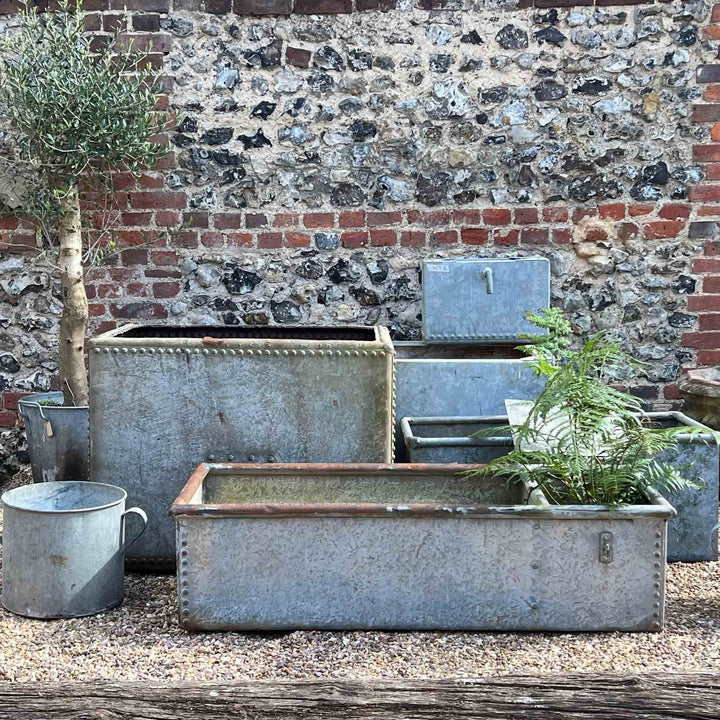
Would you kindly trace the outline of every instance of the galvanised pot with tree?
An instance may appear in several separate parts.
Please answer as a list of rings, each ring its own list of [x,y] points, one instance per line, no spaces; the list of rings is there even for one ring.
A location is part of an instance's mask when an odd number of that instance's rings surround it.
[[[573,601],[574,591],[584,576],[603,575],[607,589],[597,600],[598,606],[621,607],[638,628],[661,629],[663,619],[667,532],[667,521],[674,511],[658,492],[688,490],[696,484],[690,470],[662,460],[662,453],[675,449],[682,438],[708,438],[709,429],[700,426],[660,427],[644,415],[639,400],[607,384],[638,363],[623,350],[619,342],[610,342],[603,334],[592,337],[578,350],[570,350],[570,325],[558,310],[552,308],[530,318],[548,334],[530,336],[526,351],[536,372],[546,378],[545,388],[535,402],[525,404],[524,418],[509,418],[515,449],[468,473],[477,478],[504,478],[509,482],[541,493],[556,510],[558,528],[553,542],[564,541],[568,559],[564,567],[547,568],[545,574],[538,574],[535,590],[538,605],[551,615]],[[577,544],[561,524],[578,513],[594,520],[587,523],[585,542]],[[552,594],[545,576],[565,574],[565,597]],[[616,582],[630,566],[634,575],[625,582]],[[480,432],[497,435],[498,428]],[[712,441],[717,442],[719,435],[713,432]],[[663,503],[670,513],[659,508]]]
[[[35,480],[68,480],[88,477],[88,387],[84,347],[89,308],[84,285],[84,267],[106,256],[115,249],[108,232],[84,233],[80,197],[87,189],[95,199],[113,197],[112,173],[120,169],[138,174],[141,168],[152,165],[164,149],[151,138],[165,124],[163,115],[155,112],[157,77],[118,35],[102,48],[95,47],[92,36],[85,31],[85,16],[79,3],[61,0],[58,12],[39,14],[32,8],[18,14],[18,29],[7,32],[0,48],[0,101],[16,147],[17,172],[26,177],[23,210],[37,221],[49,246],[57,247],[57,260],[52,263],[61,281],[63,309],[59,329],[58,347],[60,392],[30,396],[19,403],[19,411],[25,419]]]

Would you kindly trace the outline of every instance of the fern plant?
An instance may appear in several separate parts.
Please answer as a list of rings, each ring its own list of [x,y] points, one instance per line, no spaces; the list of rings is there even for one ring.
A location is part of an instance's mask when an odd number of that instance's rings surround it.
[[[528,312],[528,319],[547,333],[525,336],[529,343],[519,348],[528,354],[534,371],[547,379],[545,387],[522,424],[510,426],[517,448],[512,452],[470,472],[474,476],[501,476],[512,482],[524,481],[541,489],[550,502],[558,504],[618,505],[645,502],[645,492],[650,485],[659,490],[678,490],[698,484],[685,469],[657,460],[658,453],[676,446],[681,435],[694,436],[710,432],[702,428],[682,427],[661,428],[650,421],[636,398],[606,384],[618,371],[639,365],[617,342],[610,342],[602,334],[594,336],[577,351],[570,350],[570,325],[558,309],[547,309],[537,315]],[[497,432],[497,427],[482,433]]]

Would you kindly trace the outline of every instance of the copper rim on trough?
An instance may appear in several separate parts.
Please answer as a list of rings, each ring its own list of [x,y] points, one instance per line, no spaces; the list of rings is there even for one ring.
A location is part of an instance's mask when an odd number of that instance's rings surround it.
[[[613,507],[586,505],[550,505],[541,491],[528,489],[533,504],[508,506],[470,505],[422,503],[404,504],[369,503],[238,503],[206,505],[192,502],[193,497],[201,490],[203,482],[209,474],[219,475],[306,476],[333,474],[382,476],[388,474],[409,478],[426,475],[456,477],[478,466],[455,464],[363,464],[341,463],[200,463],[168,512],[171,517],[194,515],[217,516],[307,516],[424,517],[506,517],[515,519],[519,516],[561,520],[576,517],[633,521],[637,517],[671,518],[676,514],[674,508],[653,488],[648,489],[649,504]]]

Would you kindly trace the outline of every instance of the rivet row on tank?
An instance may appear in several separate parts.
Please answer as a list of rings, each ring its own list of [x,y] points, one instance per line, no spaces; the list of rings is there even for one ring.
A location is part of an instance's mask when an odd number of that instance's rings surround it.
[[[113,348],[112,352],[114,353],[112,354],[117,354],[119,353],[119,349],[117,348]]]
[[[94,352],[97,354],[101,352],[100,348],[94,348]]]
[[[660,532],[656,532],[655,535],[656,538],[661,539],[662,537],[662,533]]]

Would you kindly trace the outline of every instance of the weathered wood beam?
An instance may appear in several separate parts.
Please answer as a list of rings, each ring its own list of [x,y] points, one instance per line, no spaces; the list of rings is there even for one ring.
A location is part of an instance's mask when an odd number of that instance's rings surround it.
[[[223,683],[187,683],[169,684],[97,681],[64,683],[0,683],[0,720],[185,720],[235,719],[250,720],[287,720],[299,718],[318,720],[410,720],[463,718],[543,720],[628,720],[697,720],[716,720],[720,715],[720,673],[624,675],[601,674],[514,676],[462,680],[258,681]]]

